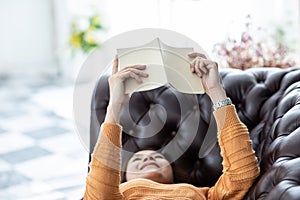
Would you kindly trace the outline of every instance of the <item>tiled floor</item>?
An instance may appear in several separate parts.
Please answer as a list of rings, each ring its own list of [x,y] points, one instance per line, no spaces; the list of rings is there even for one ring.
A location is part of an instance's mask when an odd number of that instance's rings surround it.
[[[75,200],[81,198],[84,191],[84,184],[87,171],[88,153],[84,148],[74,130],[72,115],[72,96],[73,88],[72,84],[68,84],[61,81],[42,78],[25,78],[21,76],[13,77],[0,77],[0,199],[11,200],[65,200],[69,199]],[[60,103],[50,103],[53,102],[58,102],[58,99]]]

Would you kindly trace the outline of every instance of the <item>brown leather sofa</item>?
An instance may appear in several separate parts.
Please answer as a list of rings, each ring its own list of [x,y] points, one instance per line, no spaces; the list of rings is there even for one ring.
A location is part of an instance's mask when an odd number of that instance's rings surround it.
[[[300,68],[283,69],[273,68],[254,68],[243,71],[232,69],[220,69],[222,80],[228,96],[232,99],[241,120],[248,127],[261,170],[261,174],[243,199],[300,200]],[[172,163],[176,182],[186,182],[200,187],[214,185],[222,171],[219,145],[215,143],[216,133],[216,127],[212,112],[212,104],[207,94],[199,95],[180,94],[170,87],[164,86],[157,89],[144,92],[134,93],[124,108],[121,115],[121,123],[123,127],[123,136],[122,141],[124,149],[122,155],[124,164],[132,153],[142,149],[154,149],[162,152]],[[107,77],[101,77],[95,89],[91,107],[90,145],[92,150],[95,145],[100,126],[103,121],[109,99],[109,93]],[[204,139],[208,145],[203,148]]]

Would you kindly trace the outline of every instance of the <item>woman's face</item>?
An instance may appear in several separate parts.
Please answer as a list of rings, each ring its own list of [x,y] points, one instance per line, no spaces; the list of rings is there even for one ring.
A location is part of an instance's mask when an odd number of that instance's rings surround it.
[[[167,161],[163,155],[155,151],[151,150],[143,150],[134,154],[130,159],[127,164],[126,177],[127,181],[138,178],[144,178],[152,180],[161,183],[173,183],[173,173],[172,168],[169,162]]]

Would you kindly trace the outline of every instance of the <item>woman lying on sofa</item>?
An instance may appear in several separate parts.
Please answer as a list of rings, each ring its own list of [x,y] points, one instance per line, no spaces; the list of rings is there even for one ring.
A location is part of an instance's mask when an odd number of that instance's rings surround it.
[[[194,59],[190,67],[191,71],[201,78],[205,91],[209,96],[214,105],[214,116],[217,122],[218,132],[218,140],[221,150],[221,154],[223,158],[223,173],[215,185],[211,188],[205,187],[199,188],[192,185],[183,183],[179,184],[173,184],[173,172],[170,164],[163,155],[155,151],[149,150],[143,150],[135,153],[128,162],[126,170],[126,182],[121,183],[121,145],[122,128],[119,124],[120,116],[120,112],[127,96],[124,91],[124,81],[128,79],[135,79],[137,82],[142,83],[141,77],[149,76],[143,71],[147,66],[141,65],[130,66],[118,71],[118,60],[116,56],[111,77],[109,78],[110,98],[106,116],[104,122],[101,126],[100,136],[92,154],[92,159],[90,165],[90,171],[86,181],[85,200],[116,199],[195,199],[203,200],[208,199],[216,200],[221,199],[226,199],[235,200],[242,199],[259,174],[259,170],[258,163],[251,145],[248,130],[244,124],[239,120],[234,106],[227,97],[225,91],[220,83],[220,80],[217,63],[206,59],[202,54],[196,53],[192,53],[188,55]]]

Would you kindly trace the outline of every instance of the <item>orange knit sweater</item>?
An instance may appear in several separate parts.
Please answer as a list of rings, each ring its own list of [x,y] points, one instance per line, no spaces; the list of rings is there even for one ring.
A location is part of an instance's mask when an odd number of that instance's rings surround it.
[[[91,169],[86,181],[86,187],[84,200],[99,200],[105,199],[109,200],[120,199],[154,199],[171,200],[169,199],[194,200],[204,200],[208,199],[215,200],[221,199],[223,200],[227,199],[234,200],[242,199],[259,174],[259,169],[257,160],[252,149],[248,131],[244,124],[241,123],[236,113],[234,106],[230,105],[221,108],[214,112],[218,128],[218,139],[221,150],[221,154],[223,158],[223,174],[212,188],[205,187],[199,188],[189,184],[161,184],[150,180],[142,179],[136,179],[120,184],[121,133],[122,129],[120,125],[108,123],[101,124],[101,134],[94,150],[92,160],[90,165]]]

